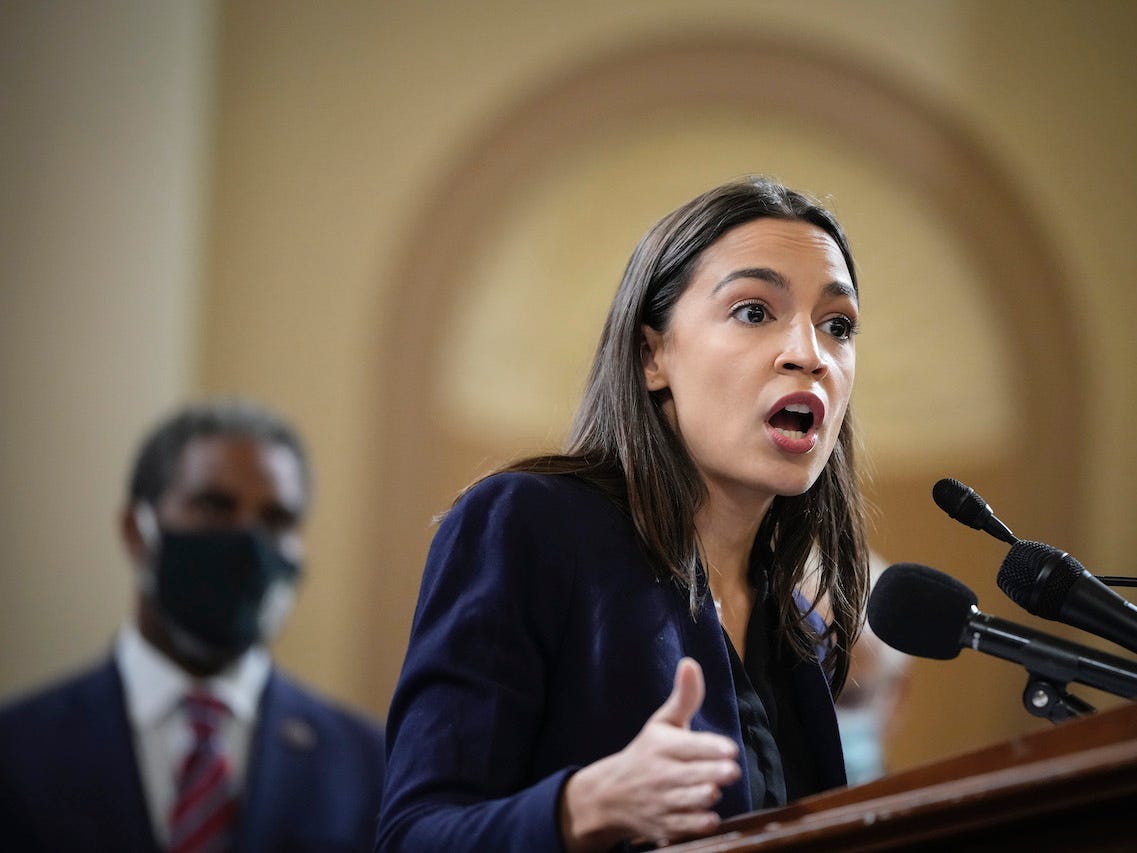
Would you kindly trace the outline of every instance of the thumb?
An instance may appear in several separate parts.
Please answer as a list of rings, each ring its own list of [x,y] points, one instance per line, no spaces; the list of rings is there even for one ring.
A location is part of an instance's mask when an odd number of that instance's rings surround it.
[[[705,693],[704,679],[700,665],[692,658],[686,657],[680,660],[676,668],[673,690],[668,698],[652,716],[651,720],[665,723],[682,728],[689,728],[690,721],[701,706]]]

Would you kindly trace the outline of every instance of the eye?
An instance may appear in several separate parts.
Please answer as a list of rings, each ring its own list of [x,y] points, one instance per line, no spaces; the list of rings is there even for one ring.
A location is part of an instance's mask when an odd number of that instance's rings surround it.
[[[236,499],[230,494],[217,490],[206,490],[193,496],[190,501],[190,505],[205,519],[211,522],[228,519],[236,510]]]
[[[821,324],[823,329],[833,337],[839,340],[848,340],[858,332],[858,328],[854,320],[846,316],[841,315],[828,319]]]
[[[262,514],[262,523],[267,530],[275,534],[286,534],[299,526],[299,514],[284,506],[274,505],[265,510]]]
[[[769,312],[766,306],[760,303],[754,302],[749,302],[735,306],[731,311],[731,317],[744,323],[755,325],[760,324],[768,319]]]

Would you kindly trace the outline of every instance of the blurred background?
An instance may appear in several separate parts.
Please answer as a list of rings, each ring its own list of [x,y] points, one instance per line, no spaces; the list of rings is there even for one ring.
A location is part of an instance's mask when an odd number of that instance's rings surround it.
[[[856,401],[875,512],[872,545],[888,562],[922,562],[964,580],[988,612],[1056,634],[1064,631],[1018,610],[994,585],[1006,546],[952,521],[931,503],[933,482],[948,475],[975,487],[1019,536],[1063,547],[1098,574],[1134,573],[1137,454],[1131,434],[1137,410],[1135,110],[1137,7],[1128,2],[742,0],[270,2],[4,1],[0,18],[0,700],[102,655],[128,609],[132,579],[113,532],[131,452],[145,428],[179,401],[207,393],[253,395],[292,417],[310,441],[317,477],[307,584],[276,653],[285,666],[346,703],[383,716],[401,663],[433,516],[475,475],[524,452],[556,447],[571,418],[610,297],[636,240],[663,214],[709,186],[758,171],[823,197],[843,221],[860,266],[863,317]],[[1047,726],[1022,710],[1023,670],[965,650],[956,661],[915,661],[904,711],[889,737],[889,764],[895,770]],[[1117,700],[1075,688],[1100,708]]]

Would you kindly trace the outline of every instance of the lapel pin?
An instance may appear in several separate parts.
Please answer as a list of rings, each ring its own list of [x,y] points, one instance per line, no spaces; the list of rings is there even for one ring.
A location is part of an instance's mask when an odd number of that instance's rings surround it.
[[[315,746],[317,739],[315,731],[307,721],[298,717],[287,717],[282,721],[279,732],[285,742],[294,748],[307,750]]]

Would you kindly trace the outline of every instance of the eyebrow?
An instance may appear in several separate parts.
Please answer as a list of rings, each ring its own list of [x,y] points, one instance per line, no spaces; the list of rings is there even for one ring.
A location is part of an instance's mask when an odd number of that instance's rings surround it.
[[[789,290],[789,282],[782,274],[771,268],[759,267],[761,268],[746,268],[733,271],[717,282],[711,292],[712,297],[728,284],[733,281],[741,278],[756,279],[766,282],[781,290]],[[834,280],[825,285],[823,292],[826,296],[841,297],[847,297],[858,303],[856,290],[848,283],[842,281]]]

